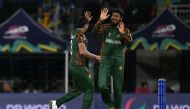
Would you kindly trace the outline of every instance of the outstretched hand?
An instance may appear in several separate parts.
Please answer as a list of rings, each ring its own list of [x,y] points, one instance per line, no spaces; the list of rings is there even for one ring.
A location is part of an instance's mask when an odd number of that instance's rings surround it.
[[[107,19],[110,15],[107,13],[109,12],[108,8],[103,8],[102,10],[101,8],[100,20],[102,20],[102,21]]]
[[[125,31],[125,26],[123,22],[120,22],[118,26],[119,31],[122,35]]]
[[[92,19],[93,17],[92,15],[91,17],[91,12],[89,11],[85,11],[84,16],[85,14],[85,17],[89,23]]]

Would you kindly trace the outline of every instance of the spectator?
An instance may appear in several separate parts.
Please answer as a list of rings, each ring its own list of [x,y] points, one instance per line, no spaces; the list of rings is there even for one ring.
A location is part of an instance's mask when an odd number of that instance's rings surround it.
[[[124,9],[124,10],[126,14],[126,19],[123,20],[128,21],[125,23],[133,23],[134,22],[133,19],[135,12],[134,12],[136,8],[134,7],[136,6],[135,1],[131,0],[120,0],[122,1],[118,2],[118,7]]]
[[[146,82],[142,82],[141,85],[142,86],[136,89],[136,93],[151,93],[151,91],[149,87],[149,84]]]
[[[156,4],[153,4],[151,10],[151,20],[153,20],[157,15],[157,8]]]
[[[54,24],[53,20],[53,16],[51,12],[44,12],[42,17],[41,15],[38,19],[38,23],[40,24],[45,28],[51,31],[53,30]]]
[[[60,13],[62,22],[63,32],[67,33],[68,31],[69,33],[73,25],[73,23],[75,11],[74,12],[75,6],[71,1],[67,0],[63,0],[63,2],[61,4],[61,11],[60,9],[61,12]]]
[[[137,6],[137,11],[135,15],[135,22],[143,24],[141,23],[148,23],[151,19],[152,4],[150,1],[144,0],[138,0],[137,4],[136,2]]]
[[[28,86],[28,87],[25,91],[24,89],[24,93],[38,93],[38,92],[34,87],[32,83],[31,82]]]
[[[22,82],[20,78],[19,77],[15,77],[14,80],[13,85],[12,89],[13,87],[14,93],[19,93],[23,91],[22,84]]]
[[[44,0],[42,4],[39,6],[38,11],[38,19],[37,17],[38,21],[39,25],[40,24],[45,28],[51,31],[53,30],[54,24],[54,20],[53,22],[54,18],[53,16],[54,11],[54,7],[55,7],[53,3],[52,4],[51,0]]]
[[[43,0],[42,3],[39,4],[38,8],[38,12],[41,13],[51,11],[53,10],[53,2],[52,4],[51,0]]]
[[[10,83],[9,83],[5,81],[4,80],[2,87],[2,92],[5,93],[13,93],[12,87],[11,87]]]

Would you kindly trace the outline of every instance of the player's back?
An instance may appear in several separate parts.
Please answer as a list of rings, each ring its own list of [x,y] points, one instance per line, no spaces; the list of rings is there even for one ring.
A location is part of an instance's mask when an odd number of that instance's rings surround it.
[[[75,28],[77,29],[74,29],[71,35],[70,48],[70,63],[74,64],[75,65],[85,65],[86,58],[80,54],[78,44],[81,42],[85,44],[86,46],[87,44],[87,40],[85,35],[81,32],[79,28]]]

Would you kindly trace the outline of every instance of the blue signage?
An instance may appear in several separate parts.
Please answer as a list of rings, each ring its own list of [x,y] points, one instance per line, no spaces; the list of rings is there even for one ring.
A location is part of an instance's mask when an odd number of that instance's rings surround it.
[[[49,109],[48,105],[48,101],[53,99],[57,99],[62,96],[65,95],[60,93],[58,94],[0,94],[0,109]],[[157,103],[157,94],[123,94],[122,109],[159,109],[159,107]],[[190,94],[167,94],[167,102],[166,109],[190,109]],[[81,96],[80,96],[75,99],[62,105],[59,109],[80,109],[81,107],[83,97]],[[101,97],[100,94],[94,94],[94,97],[93,102],[90,109],[106,109],[106,107],[103,102]]]

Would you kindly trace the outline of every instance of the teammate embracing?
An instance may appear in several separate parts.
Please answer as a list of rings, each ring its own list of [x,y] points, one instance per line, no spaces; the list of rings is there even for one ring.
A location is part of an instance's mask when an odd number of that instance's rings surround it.
[[[69,101],[82,94],[84,94],[83,100],[82,109],[90,109],[90,108],[93,98],[94,85],[93,76],[88,70],[86,66],[85,62],[87,58],[95,60],[100,61],[101,57],[91,53],[87,50],[87,39],[84,33],[87,31],[89,24],[89,22],[92,18],[91,13],[87,11],[85,13],[85,17],[81,17],[78,22],[77,24],[77,28],[73,30],[73,33],[71,39],[70,57],[69,64],[69,71],[74,81],[74,86],[73,90],[57,100],[51,100],[49,104],[50,109],[57,109],[64,103]]]

